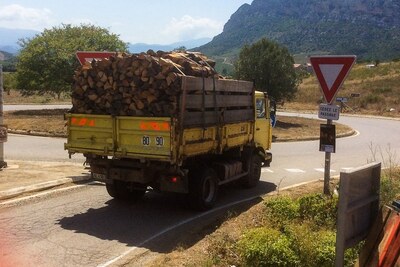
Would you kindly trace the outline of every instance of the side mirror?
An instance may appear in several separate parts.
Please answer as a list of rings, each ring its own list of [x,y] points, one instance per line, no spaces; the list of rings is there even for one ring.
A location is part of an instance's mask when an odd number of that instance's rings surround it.
[[[270,118],[272,127],[275,127],[276,125],[277,120],[276,117],[276,102],[272,100],[270,102]]]

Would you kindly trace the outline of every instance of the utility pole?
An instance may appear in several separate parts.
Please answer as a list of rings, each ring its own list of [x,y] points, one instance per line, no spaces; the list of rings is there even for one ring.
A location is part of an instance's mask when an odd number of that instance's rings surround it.
[[[6,167],[7,167],[7,163],[4,160],[4,142],[6,142],[7,138],[7,128],[3,123],[3,76],[3,72],[2,65],[0,65],[0,170]]]

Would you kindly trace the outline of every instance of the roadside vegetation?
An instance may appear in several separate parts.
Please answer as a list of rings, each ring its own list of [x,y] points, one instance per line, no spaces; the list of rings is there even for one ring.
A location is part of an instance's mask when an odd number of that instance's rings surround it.
[[[51,93],[46,93],[39,95],[36,94],[28,96],[23,96],[21,92],[17,90],[13,89],[5,88],[3,95],[4,104],[9,105],[14,105],[35,104],[39,105],[52,104],[66,104],[71,105],[71,98],[69,94],[65,93],[61,94],[59,100],[56,95]],[[4,78],[6,78],[10,73],[5,73]]]
[[[336,234],[336,217],[338,201],[337,195],[325,196],[321,194],[323,182],[319,181],[300,187],[278,192],[273,195],[266,195],[262,202],[254,206],[244,213],[240,214],[230,214],[228,219],[214,231],[195,244],[181,242],[178,248],[151,261],[150,266],[272,266],[276,267],[283,266],[300,266],[309,267],[334,266]],[[390,204],[392,200],[400,198],[400,170],[394,167],[383,170],[381,181],[381,205]],[[345,266],[353,266],[363,245],[363,241],[356,246],[345,251]],[[338,180],[332,180],[331,187],[336,189]]]

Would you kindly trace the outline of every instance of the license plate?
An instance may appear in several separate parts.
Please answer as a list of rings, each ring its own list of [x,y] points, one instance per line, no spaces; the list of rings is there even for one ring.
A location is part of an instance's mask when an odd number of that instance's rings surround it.
[[[103,181],[105,181],[107,177],[106,176],[105,174],[93,173],[92,174],[93,179]]]

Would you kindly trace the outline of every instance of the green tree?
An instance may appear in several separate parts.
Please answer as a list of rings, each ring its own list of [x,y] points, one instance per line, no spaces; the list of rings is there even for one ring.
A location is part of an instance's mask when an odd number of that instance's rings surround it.
[[[3,72],[3,88],[5,92],[7,92],[8,96],[10,93],[11,89],[15,89],[16,88],[16,84],[15,73],[9,72]]]
[[[254,81],[257,89],[268,93],[271,98],[278,102],[292,99],[297,91],[297,88],[300,81],[299,77],[297,76],[293,65],[294,63],[294,59],[286,48],[264,38],[251,45],[245,45],[241,50],[238,59],[235,64],[235,77],[239,79]]]
[[[43,94],[48,93],[59,97],[64,92],[68,92],[71,88],[72,81],[74,70],[78,67],[79,63],[75,55],[76,51],[127,51],[127,44],[120,40],[118,35],[110,33],[107,29],[88,24],[83,24],[79,26],[74,26],[67,24],[63,24],[59,27],[55,27],[45,30],[41,33],[30,39],[23,39],[19,42],[21,49],[18,57],[16,81],[17,79],[17,86],[21,91],[23,95]]]
[[[188,49],[184,46],[181,46],[176,48],[172,51],[180,52],[184,52]]]

